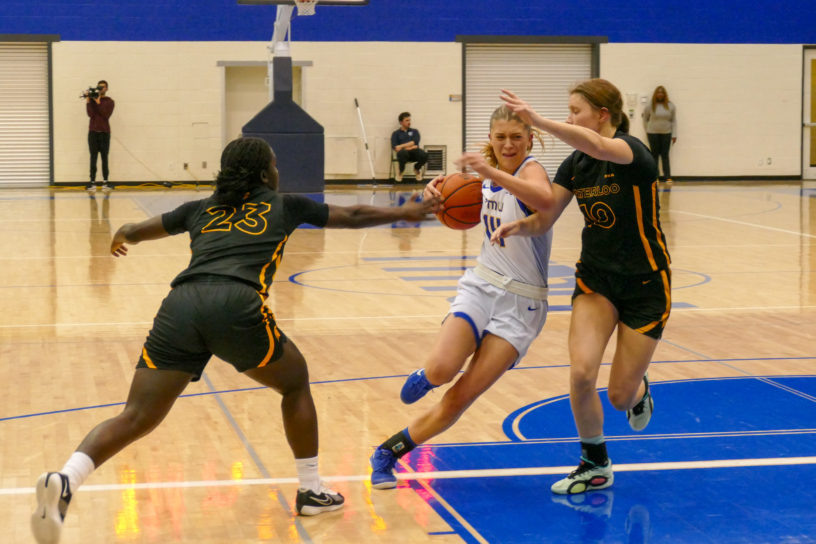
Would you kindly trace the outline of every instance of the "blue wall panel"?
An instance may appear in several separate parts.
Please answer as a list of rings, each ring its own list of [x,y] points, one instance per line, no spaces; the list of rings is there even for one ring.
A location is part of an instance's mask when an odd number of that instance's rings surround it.
[[[658,2],[612,0],[601,2],[596,0],[505,2],[489,0],[372,0],[367,7],[344,7],[318,6],[318,16],[297,18],[293,26],[293,39],[309,41],[454,41],[457,35],[582,36],[607,36],[610,42],[706,43],[816,43],[816,3],[812,0],[735,2],[724,0],[701,2],[670,0]],[[265,41],[271,37],[276,6],[242,6],[235,0],[114,0],[110,2],[82,0],[1,0],[0,5],[0,34],[59,34],[62,40],[164,41]]]

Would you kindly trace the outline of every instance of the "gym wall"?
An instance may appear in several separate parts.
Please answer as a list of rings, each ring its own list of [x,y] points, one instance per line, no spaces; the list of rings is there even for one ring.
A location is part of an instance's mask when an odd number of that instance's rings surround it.
[[[318,6],[317,16],[292,19],[292,61],[301,64],[302,103],[307,111],[326,128],[328,168],[345,173],[327,172],[327,179],[367,179],[370,174],[353,99],[359,99],[378,178],[387,176],[388,139],[400,111],[409,110],[425,144],[447,144],[449,162],[462,147],[462,107],[450,97],[462,94],[462,44],[455,40],[462,35],[513,36],[604,36],[610,42],[600,45],[600,75],[613,81],[624,93],[638,96],[632,133],[642,137],[641,100],[659,84],[666,86],[679,111],[678,145],[673,152],[674,176],[798,176],[801,170],[802,45],[816,42],[816,34],[808,24],[816,15],[814,3],[794,2],[784,10],[765,0],[743,5],[735,18],[728,2],[716,1],[690,10],[684,2],[656,7],[653,2],[574,2],[567,5],[546,0],[527,5],[508,3],[498,13],[495,3],[486,0],[418,1],[373,0],[367,8]],[[58,34],[61,40],[53,44],[54,173],[56,182],[84,181],[87,176],[87,118],[78,92],[99,79],[108,79],[117,107],[112,122],[112,180],[140,181],[212,179],[223,144],[234,135],[227,133],[226,66],[237,63],[264,64],[276,8],[240,5],[219,0],[192,3],[170,0],[107,4],[104,9],[84,1],[40,2],[8,1],[0,9],[0,32],[7,34]]]

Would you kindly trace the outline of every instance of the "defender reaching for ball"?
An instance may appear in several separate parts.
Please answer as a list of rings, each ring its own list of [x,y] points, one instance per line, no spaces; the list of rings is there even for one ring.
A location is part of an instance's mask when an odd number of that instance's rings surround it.
[[[66,510],[72,496],[92,471],[131,443],[152,431],[162,421],[189,382],[198,380],[212,355],[218,356],[249,377],[281,394],[281,408],[285,433],[296,462],[300,485],[295,504],[300,515],[313,515],[343,507],[344,497],[322,485],[318,471],[318,430],[316,410],[311,395],[306,362],[294,343],[278,328],[271,310],[264,304],[290,234],[302,223],[329,228],[361,228],[400,220],[419,221],[438,208],[438,200],[428,197],[420,204],[415,198],[398,208],[364,206],[337,206],[318,203],[300,195],[279,195],[275,154],[263,139],[243,138],[230,142],[224,150],[213,196],[183,204],[174,210],[138,223],[122,225],[113,236],[111,252],[115,257],[127,255],[127,245],[189,232],[192,254],[189,266],[173,280],[171,291],[163,301],[142,350],[126,404],[121,414],[99,424],[86,436],[60,472],[43,473],[36,484],[37,508],[31,517],[32,532],[39,543],[58,543]]]
[[[570,402],[581,443],[581,462],[571,474],[551,485],[552,493],[573,494],[611,486],[614,478],[603,435],[603,411],[596,385],[604,351],[613,332],[617,329],[617,344],[611,365],[607,395],[612,405],[626,414],[631,428],[638,432],[647,426],[652,414],[653,404],[646,372],[670,313],[671,306],[670,259],[659,221],[659,202],[657,198],[657,167],[653,157],[643,143],[628,134],[628,120],[623,111],[620,91],[605,79],[591,79],[578,84],[570,92],[567,122],[545,119],[509,90],[502,97],[510,108],[526,121],[546,131],[576,149],[559,167],[554,184],[556,203],[552,211],[503,225],[492,234],[494,243],[508,243],[515,236],[538,236],[547,232],[574,195],[584,216],[581,255],[576,268],[569,339],[570,367]]]
[[[485,234],[476,267],[467,270],[459,281],[457,294],[424,367],[412,373],[402,388],[401,399],[406,404],[416,402],[429,391],[453,380],[470,358],[467,368],[436,404],[377,448],[370,460],[373,471],[371,477],[372,486],[379,489],[395,488],[397,479],[393,472],[397,460],[418,445],[449,428],[477,398],[520,360],[543,327],[547,314],[547,269],[552,237],[549,230],[535,237],[511,239],[497,245],[490,244],[491,235],[501,224],[523,218],[539,210],[548,211],[555,205],[552,187],[546,169],[530,155],[534,130],[506,106],[501,106],[491,115],[489,141],[481,153],[465,153],[456,162],[460,169],[470,168],[483,177],[481,211]],[[425,187],[424,198],[442,197],[437,186],[445,179],[440,175]]]

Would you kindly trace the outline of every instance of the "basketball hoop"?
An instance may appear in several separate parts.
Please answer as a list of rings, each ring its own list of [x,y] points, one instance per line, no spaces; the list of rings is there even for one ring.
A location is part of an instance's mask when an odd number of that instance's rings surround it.
[[[314,15],[316,6],[318,0],[296,0],[297,11],[299,16],[307,16]]]

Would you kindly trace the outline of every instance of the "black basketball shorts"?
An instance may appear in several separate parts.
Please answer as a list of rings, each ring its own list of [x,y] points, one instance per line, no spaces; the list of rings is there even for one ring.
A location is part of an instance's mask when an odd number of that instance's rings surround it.
[[[224,277],[208,276],[188,280],[173,288],[162,303],[143,347],[137,368],[153,368],[185,371],[193,374],[196,382],[213,354],[241,371],[264,366],[280,358],[287,338],[277,327],[272,314],[257,291],[250,285]]]
[[[613,304],[619,313],[619,320],[629,327],[641,333],[656,339],[661,337],[671,310],[671,270],[661,270],[646,274],[624,275],[597,269],[579,261],[575,271],[576,284],[572,299],[582,294],[595,293],[601,294]]]

